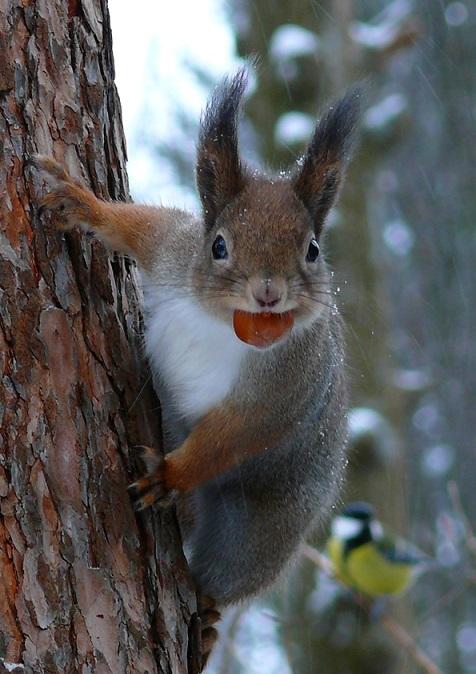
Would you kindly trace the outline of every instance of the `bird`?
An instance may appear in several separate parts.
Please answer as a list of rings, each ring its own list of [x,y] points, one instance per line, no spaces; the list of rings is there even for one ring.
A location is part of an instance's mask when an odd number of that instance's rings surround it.
[[[376,519],[373,507],[365,502],[355,502],[346,506],[342,512],[333,519],[330,536],[327,542],[327,553],[332,565],[335,577],[344,584],[364,595],[374,598],[400,594],[407,590],[414,579],[418,570],[422,570],[429,557],[405,540],[394,536],[385,531],[381,523]]]

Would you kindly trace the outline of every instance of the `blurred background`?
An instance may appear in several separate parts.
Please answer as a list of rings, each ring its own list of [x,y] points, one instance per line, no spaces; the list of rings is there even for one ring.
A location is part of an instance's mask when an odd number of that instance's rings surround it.
[[[341,200],[329,219],[326,253],[335,270],[335,288],[346,322],[352,392],[350,469],[347,490],[341,502],[363,498],[374,504],[381,519],[437,560],[434,568],[420,578],[406,596],[393,600],[389,611],[442,671],[451,674],[476,672],[476,542],[470,525],[476,522],[476,461],[474,425],[476,421],[476,132],[476,3],[441,0],[298,0],[240,0],[158,3],[135,0],[133,12],[129,4],[110,0],[118,87],[121,96],[128,149],[131,193],[138,200],[198,209],[193,174],[198,117],[212,86],[250,54],[259,55],[260,66],[249,88],[241,136],[243,153],[250,164],[282,169],[300,156],[321,108],[358,79],[367,82],[361,140]],[[286,582],[264,599],[229,614],[209,671],[213,674],[410,674],[423,671],[376,619],[369,619],[347,592],[303,558]],[[327,533],[321,530],[313,543],[321,547]]]

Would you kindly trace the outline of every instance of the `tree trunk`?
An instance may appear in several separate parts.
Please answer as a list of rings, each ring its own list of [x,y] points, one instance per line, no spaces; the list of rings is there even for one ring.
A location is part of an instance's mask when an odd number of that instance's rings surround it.
[[[25,157],[34,152],[53,155],[89,183],[100,197],[126,199],[125,149],[119,100],[115,89],[109,18],[104,0],[0,0],[0,377],[0,671],[13,671],[8,663],[19,663],[18,670],[34,673],[186,673],[190,637],[196,633],[195,598],[173,513],[148,513],[135,517],[126,491],[136,444],[159,445],[160,413],[140,351],[139,294],[135,267],[126,259],[109,255],[99,242],[74,233],[63,235],[41,225],[34,209],[34,196],[41,188],[36,174],[25,166]]]

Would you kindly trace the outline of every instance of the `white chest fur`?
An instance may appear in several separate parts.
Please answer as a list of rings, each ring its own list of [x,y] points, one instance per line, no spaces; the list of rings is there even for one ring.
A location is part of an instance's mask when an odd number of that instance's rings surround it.
[[[180,292],[174,293],[169,290],[157,289],[151,285],[145,291],[146,319],[146,330],[145,339],[147,353],[153,370],[157,372],[173,398],[177,411],[187,419],[193,422],[221,401],[228,393],[237,379],[243,359],[249,348],[236,337],[231,327],[209,315],[194,298],[183,296]]]

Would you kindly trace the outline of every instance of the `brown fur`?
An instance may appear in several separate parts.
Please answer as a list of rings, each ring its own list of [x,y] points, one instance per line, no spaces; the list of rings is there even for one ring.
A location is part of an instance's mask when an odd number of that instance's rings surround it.
[[[217,233],[223,235],[230,250],[230,260],[218,266],[214,264],[209,255],[201,254],[195,272],[194,279],[198,292],[203,288],[203,300],[215,314],[230,322],[233,310],[256,311],[260,308],[252,299],[250,279],[269,278],[275,280],[278,285],[286,284],[284,295],[289,305],[282,303],[277,308],[280,313],[292,307],[296,322],[304,322],[314,319],[322,307],[315,301],[319,297],[325,301],[327,296],[320,294],[327,279],[327,270],[321,265],[310,265],[305,262],[306,251],[314,235],[312,221],[308,212],[296,195],[289,180],[283,179],[272,181],[254,178],[248,182],[242,192],[221,213],[212,229],[204,237],[204,249],[210,248]],[[209,290],[210,300],[205,289]]]
[[[180,448],[167,455],[165,462],[165,481],[168,489],[177,489],[182,492],[188,492],[222,474],[258,453],[272,447],[279,436],[279,432],[259,434],[255,432],[256,426],[244,425],[246,421],[242,414],[230,404],[224,404],[205,415],[195,427]],[[259,424],[259,410],[255,410],[254,422]]]
[[[66,230],[81,224],[94,231],[105,244],[115,250],[133,256],[145,270],[152,268],[155,257],[154,252],[164,238],[175,213],[181,213],[172,209],[166,209],[126,203],[108,202],[98,199],[91,191],[75,180],[51,157],[36,156],[33,161],[55,184],[55,189],[44,196],[39,205],[42,210],[48,211],[51,221],[57,228]]]
[[[260,424],[260,408],[253,409],[253,423],[245,417],[243,413],[231,404],[224,404],[208,413],[200,420],[182,445],[162,459],[150,448],[144,448],[145,452],[143,456],[149,471],[147,475],[137,480],[131,487],[139,497],[138,508],[142,509],[150,505],[156,500],[174,492],[185,494],[223,474],[259,453],[272,448],[283,432],[282,424],[276,423],[273,428],[266,428],[264,422]],[[267,413],[262,409],[262,417]],[[259,427],[262,432],[256,432]]]

